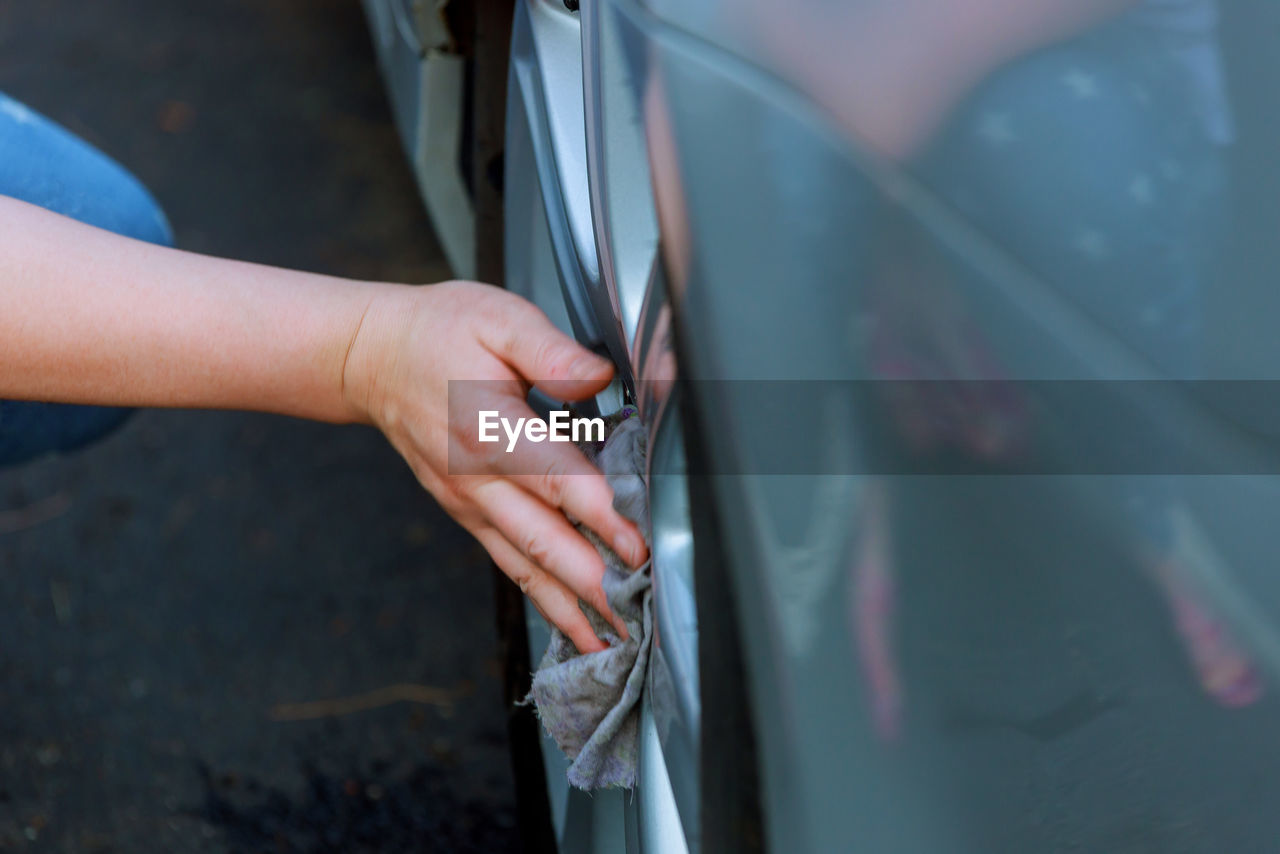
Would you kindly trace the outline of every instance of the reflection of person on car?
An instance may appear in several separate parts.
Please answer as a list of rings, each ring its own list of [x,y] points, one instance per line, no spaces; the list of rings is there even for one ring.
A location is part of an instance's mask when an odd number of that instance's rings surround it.
[[[820,97],[854,137],[894,159],[907,161],[926,185],[1027,265],[1175,378],[1198,375],[1202,292],[1219,246],[1226,206],[1222,146],[1232,140],[1232,126],[1216,39],[1217,9],[1210,0],[904,0],[847,4],[844,25],[805,30],[807,2],[763,37],[792,72],[812,86],[833,80],[874,80],[873,85],[820,90]],[[883,378],[999,380],[1003,376],[946,281],[945,260],[916,245],[882,270],[882,328],[873,345],[872,366]],[[1248,704],[1260,695],[1259,675],[1211,610],[1191,593],[1171,522],[1175,502],[1169,479],[1124,477],[1117,482],[1137,538],[1137,558],[1166,600],[1200,682],[1211,697],[1227,706]],[[854,583],[860,652],[872,691],[877,723],[886,734],[895,731],[902,697],[891,646],[893,587],[889,550],[892,501],[884,484],[869,489]],[[1015,443],[1022,416],[1015,398],[990,400],[897,400],[900,422],[916,445],[952,444],[979,457],[999,456]],[[941,403],[970,417],[941,419],[958,432],[948,437],[928,434],[939,413],[911,410]],[[826,32],[859,41],[852,47]]]

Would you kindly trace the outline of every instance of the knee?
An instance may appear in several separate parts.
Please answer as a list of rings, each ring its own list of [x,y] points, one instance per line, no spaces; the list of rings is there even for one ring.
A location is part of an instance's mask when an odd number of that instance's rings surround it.
[[[155,197],[134,174],[112,159],[85,143],[79,143],[85,147],[77,174],[68,177],[67,189],[71,197],[65,201],[65,209],[57,211],[86,223],[129,237],[160,245],[171,246],[174,241],[172,229],[167,217]]]
[[[1112,181],[1138,161],[1153,156],[1166,146],[1178,106],[1169,104],[1153,80],[1142,79],[1127,59],[1083,45],[1067,44],[1043,50],[1015,62],[995,73],[971,94],[942,143],[953,168],[962,163],[996,180],[1006,175],[1015,184],[1041,184],[1051,175],[1066,183]]]
[[[1079,42],[1049,48],[1015,62],[993,75],[971,96],[929,154],[922,168],[923,178],[968,215],[1013,237],[1015,242],[1037,247],[1069,228],[1091,233],[1102,230],[1134,246],[1142,235],[1177,235],[1188,229],[1183,213],[1195,188],[1170,170],[1174,164],[1189,172],[1213,154],[1205,147],[1185,143],[1186,102],[1177,102],[1167,75],[1151,72],[1152,65],[1114,48]]]
[[[0,194],[7,195],[101,228],[134,238],[165,245],[173,244],[172,229],[158,202],[135,176],[114,160],[49,119],[0,93]]]
[[[171,246],[175,243],[171,225],[161,206],[148,189],[131,173],[116,164],[117,174],[112,179],[113,186],[109,189],[108,200],[113,210],[110,216],[111,224],[105,227],[120,234],[159,245]]]

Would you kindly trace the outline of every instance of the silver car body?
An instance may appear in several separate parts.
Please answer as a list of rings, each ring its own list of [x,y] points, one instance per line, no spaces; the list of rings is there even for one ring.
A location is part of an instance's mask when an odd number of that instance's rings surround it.
[[[983,232],[901,161],[852,131],[841,93],[857,89],[874,97],[880,79],[853,77],[840,47],[869,52],[855,28],[868,1],[588,0],[574,13],[555,0],[518,0],[511,52],[506,163],[506,284],[541,305],[561,327],[615,358],[622,378],[598,403],[609,411],[633,395],[649,425],[657,638],[642,720],[642,771],[636,794],[570,792],[554,745],[545,750],[554,821],[563,851],[699,851],[700,732],[698,625],[688,483],[691,467],[709,471],[741,637],[768,849],[781,852],[1065,850],[1266,850],[1269,805],[1280,793],[1280,754],[1270,702],[1224,711],[1197,694],[1167,616],[1121,557],[1109,472],[1067,476],[1050,468],[1026,477],[900,475],[902,613],[897,635],[907,689],[904,733],[891,743],[875,733],[867,681],[858,666],[857,590],[850,570],[861,532],[856,522],[874,477],[898,476],[859,469],[867,426],[840,388],[867,380],[861,287],[872,250],[866,199],[879,197],[920,241],[940,248],[963,273],[965,300],[996,350],[1018,355],[1018,378],[1095,383],[1102,401],[1123,391],[1155,432],[1191,436],[1211,464],[1184,485],[1202,557],[1194,584],[1269,676],[1280,661],[1280,586],[1273,568],[1280,497],[1269,448],[1274,418],[1186,396],[1102,319],[1080,308],[1047,271],[1023,262],[1000,233]],[[1280,306],[1268,281],[1280,242],[1246,238],[1276,226],[1276,206],[1261,190],[1236,201],[1238,256],[1222,276],[1205,337],[1213,378],[1274,380],[1280,348],[1268,329]],[[1248,91],[1237,91],[1243,131],[1235,155],[1236,182],[1276,190],[1277,113],[1262,94],[1280,70],[1256,39],[1236,53],[1252,57]],[[1249,15],[1275,24],[1273,8],[1243,2],[1225,33],[1228,57],[1249,38]],[[696,408],[707,460],[686,461],[681,406]],[[806,466],[770,465],[790,443],[809,449]],[[960,10],[963,3],[921,0],[921,21]],[[546,626],[530,611],[535,657],[546,640]],[[1089,426],[1090,412],[1063,420],[1068,430]]]

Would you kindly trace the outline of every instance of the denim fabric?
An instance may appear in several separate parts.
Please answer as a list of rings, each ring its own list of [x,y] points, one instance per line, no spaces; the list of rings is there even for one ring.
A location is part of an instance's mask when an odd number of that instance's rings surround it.
[[[1189,104],[1190,81],[1161,44],[1138,29],[1118,27],[1045,50],[1001,70],[973,96],[922,167],[923,177],[976,226],[995,235],[1032,270],[1173,377],[1190,379],[1199,375],[1203,293],[1219,254],[1228,207],[1222,149],[1212,142]]]
[[[1123,23],[1044,50],[1003,68],[974,93],[919,167],[923,178],[979,228],[995,235],[1033,271],[1149,359],[1166,377],[1190,380],[1201,375],[1203,298],[1220,258],[1229,218],[1228,178],[1223,151],[1193,105],[1195,81],[1161,33]],[[1176,500],[1176,478],[1124,476],[1116,483],[1135,527],[1157,546],[1170,541],[1169,508]]]
[[[0,193],[120,234],[168,246],[173,242],[170,226],[155,200],[136,178],[111,159],[55,123],[0,92]],[[104,436],[124,422],[132,410],[111,408],[0,400],[0,466],[20,463],[48,453],[70,451]]]

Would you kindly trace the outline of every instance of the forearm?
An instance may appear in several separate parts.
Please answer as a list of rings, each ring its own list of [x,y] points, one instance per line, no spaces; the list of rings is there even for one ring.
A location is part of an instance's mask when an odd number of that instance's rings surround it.
[[[0,201],[0,397],[116,405],[252,409],[331,421],[349,421],[361,416],[345,403],[342,387],[344,360],[368,304],[378,291],[396,286],[358,282],[203,256],[130,240],[5,197]]]
[[[454,282],[428,288],[350,281],[195,255],[123,238],[0,196],[0,398],[153,406],[255,409],[330,421],[366,420],[381,429],[444,508],[483,543],[498,564],[584,652],[605,649],[578,603],[588,601],[626,636],[625,626],[611,613],[600,583],[605,569],[599,555],[565,517],[580,519],[636,567],[648,554],[641,534],[613,509],[609,483],[573,445],[528,446],[513,454],[475,442],[474,413],[481,405],[532,417],[524,396],[530,383],[565,400],[584,400],[609,385],[613,366],[558,330],[540,310],[510,292],[473,282]],[[450,380],[477,379],[460,403],[455,420]]]

